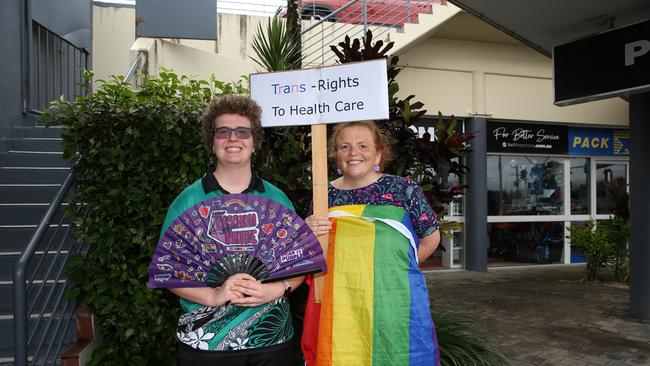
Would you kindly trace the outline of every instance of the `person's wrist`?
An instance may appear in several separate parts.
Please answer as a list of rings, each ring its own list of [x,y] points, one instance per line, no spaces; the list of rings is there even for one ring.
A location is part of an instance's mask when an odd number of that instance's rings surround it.
[[[213,307],[219,307],[225,304],[226,302],[223,298],[221,290],[220,292],[220,287],[218,287],[213,290],[210,306]]]
[[[281,282],[283,286],[283,293],[282,297],[283,297],[287,298],[289,295],[292,289],[292,288],[289,282],[285,280],[281,280]]]

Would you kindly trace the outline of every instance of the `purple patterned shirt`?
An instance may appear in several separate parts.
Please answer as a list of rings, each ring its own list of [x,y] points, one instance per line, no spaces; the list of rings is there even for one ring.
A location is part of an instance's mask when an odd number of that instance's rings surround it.
[[[402,208],[409,213],[414,227],[418,237],[423,238],[439,229],[439,222],[433,210],[426,199],[421,189],[418,184],[409,178],[384,174],[375,182],[365,187],[348,190],[334,188],[330,183],[328,193],[329,198],[328,203],[329,207],[358,204],[375,205],[390,205]]]

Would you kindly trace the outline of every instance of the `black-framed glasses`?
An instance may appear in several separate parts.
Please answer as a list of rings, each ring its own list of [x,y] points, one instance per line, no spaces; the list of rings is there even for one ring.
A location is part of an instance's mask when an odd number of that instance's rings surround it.
[[[232,132],[234,132],[236,137],[240,139],[247,139],[252,137],[252,129],[247,127],[240,127],[232,128],[224,127],[220,127],[215,129],[214,136],[218,139],[228,139],[231,135]]]

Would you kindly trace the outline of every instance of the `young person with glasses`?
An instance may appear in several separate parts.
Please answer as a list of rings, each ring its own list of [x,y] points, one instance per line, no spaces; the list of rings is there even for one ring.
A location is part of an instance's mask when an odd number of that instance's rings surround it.
[[[177,336],[179,340],[178,366],[201,366],[206,365],[241,366],[254,365],[283,366],[290,364],[294,354],[292,322],[287,294],[302,283],[304,277],[299,277],[277,282],[263,284],[248,274],[240,273],[230,277],[218,288],[171,288],[170,291],[179,296],[182,313],[178,323]],[[170,206],[165,221],[169,222],[190,207],[203,200],[223,194],[251,194],[270,199],[294,209],[290,200],[280,189],[259,177],[252,171],[251,156],[261,145],[263,134],[260,120],[262,108],[246,96],[224,96],[213,100],[204,112],[202,130],[204,146],[216,160],[216,165],[209,166],[205,175],[183,190]]]

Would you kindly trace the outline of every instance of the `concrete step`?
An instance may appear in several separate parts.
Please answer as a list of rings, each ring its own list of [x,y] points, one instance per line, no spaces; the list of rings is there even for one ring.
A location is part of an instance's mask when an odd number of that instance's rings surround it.
[[[14,360],[13,345],[10,347],[0,347],[0,366],[14,366]]]
[[[61,184],[70,172],[70,168],[65,168],[61,167],[57,168],[53,167],[34,168],[4,167],[0,167],[0,185],[32,185],[55,184]]]
[[[0,205],[0,226],[7,227],[20,226],[37,225],[41,220],[49,207],[49,204],[6,204],[4,205]],[[58,224],[63,216],[63,213],[60,209],[54,216],[51,221],[53,223]],[[62,222],[65,223],[69,223],[69,219],[64,218]],[[63,203],[63,208],[67,207],[67,204]]]
[[[28,227],[0,227],[0,252],[21,252],[28,243],[36,228],[36,225]],[[58,229],[58,225],[51,225],[45,232],[41,240],[44,246],[51,241]],[[64,231],[70,226],[64,224],[60,229]],[[60,241],[60,235],[64,235],[63,231],[58,237]]]
[[[4,151],[29,151],[52,152],[62,152],[63,150],[61,138],[3,138]]]
[[[65,283],[63,280],[55,282],[54,280],[46,281],[44,285],[42,280],[34,281],[30,289],[27,300],[28,303],[33,302],[33,299],[38,295],[38,300],[43,301],[50,292],[57,294],[65,287]],[[0,282],[0,298],[3,299],[0,303],[0,313],[6,313],[8,314],[13,312],[14,290],[12,282],[8,281],[9,282]],[[46,307],[44,311],[51,311],[52,307]],[[41,309],[42,305],[37,305],[39,310]],[[40,290],[40,294],[38,294],[39,288]]]
[[[50,250],[47,254],[37,251],[29,263],[27,271],[28,279],[41,280],[55,279],[57,270],[65,263],[66,259],[62,254],[68,254],[67,249],[59,253]],[[20,256],[20,252],[11,252],[7,253],[0,253],[0,281],[9,282],[13,281],[13,269]],[[50,266],[54,267],[50,272]],[[32,275],[35,271],[37,274]]]
[[[47,203],[51,202],[62,185],[51,184],[53,185],[37,186],[0,186],[0,204],[21,203]]]
[[[30,138],[61,138],[62,127],[48,127],[38,126],[20,126],[14,127],[14,131],[15,137],[21,138],[25,137]]]
[[[9,314],[2,314],[0,317],[0,360],[6,358],[13,357],[13,332],[14,326],[13,319],[13,315]],[[74,314],[68,314],[61,316],[54,316],[58,319],[63,318],[65,327],[67,325],[66,334],[63,340],[64,344],[61,350],[62,353],[66,348],[66,345],[71,344],[76,338],[76,325],[74,319]],[[34,340],[40,339],[37,334],[43,334],[48,323],[41,319],[35,333]],[[35,323],[37,325],[37,315],[33,315],[28,323],[27,335],[31,334],[31,330]],[[32,354],[35,350],[35,346],[30,346],[28,353]],[[44,314],[44,319],[48,319],[53,316],[50,314]],[[50,327],[49,334],[53,333],[53,327]],[[44,353],[45,349],[41,349],[40,353]],[[58,361],[59,354],[54,358]],[[55,363],[48,363],[54,365]]]
[[[63,157],[63,153],[59,152],[36,152],[22,151],[20,152],[10,151],[6,152],[0,153],[0,165],[7,167],[69,167],[71,162]]]

